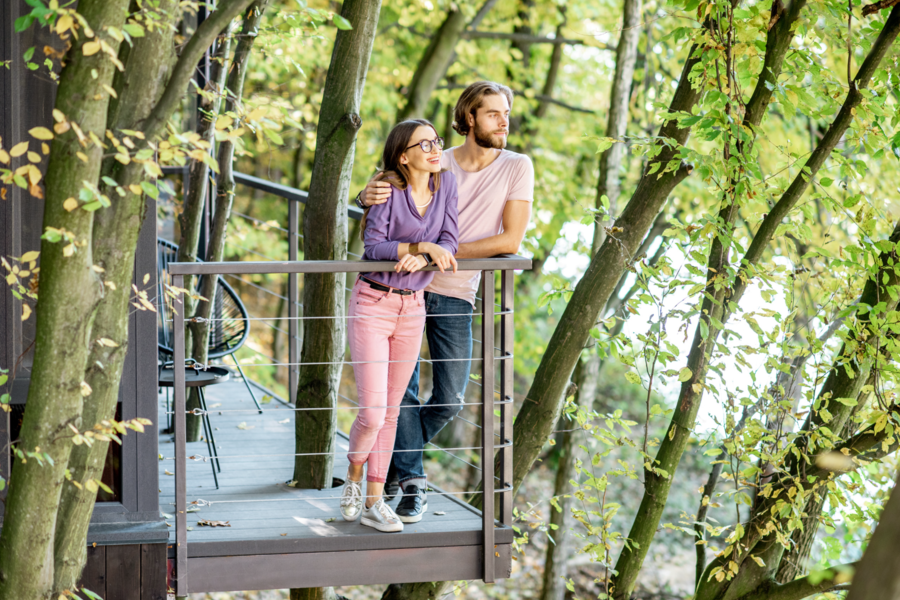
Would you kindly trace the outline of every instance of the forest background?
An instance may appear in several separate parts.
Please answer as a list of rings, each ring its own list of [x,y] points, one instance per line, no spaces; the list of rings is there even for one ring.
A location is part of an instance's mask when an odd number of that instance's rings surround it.
[[[535,269],[517,276],[516,400],[554,394],[560,377],[546,377],[548,352],[574,324],[564,319],[570,308],[588,303],[575,287],[602,272],[602,248],[622,246],[621,270],[609,270],[599,314],[590,316],[570,386],[560,388],[565,410],[519,489],[520,550],[511,578],[490,588],[460,583],[446,589],[472,597],[602,597],[611,583],[642,598],[794,598],[844,595],[856,561],[862,556],[895,477],[895,373],[891,358],[897,326],[896,219],[900,217],[897,10],[889,0],[874,8],[836,2],[600,2],[521,0],[477,3],[410,0],[382,5],[365,85],[350,188],[352,197],[376,170],[385,135],[401,114],[429,117],[451,147],[463,141],[449,127],[459,89],[478,78],[500,81],[516,90],[509,149],[527,153],[535,164],[535,211],[521,252],[534,258]],[[261,16],[240,103],[216,122],[217,138],[235,147],[235,170],[303,189],[310,187],[316,148],[316,132],[335,35],[349,27],[335,2],[272,2]],[[224,252],[228,260],[285,260],[284,201],[238,188]],[[234,284],[252,313],[285,314],[283,281],[259,275]],[[248,364],[286,357],[286,339],[273,329],[256,331],[237,357]],[[161,235],[174,237],[183,200],[177,192],[160,203]],[[429,467],[436,481],[475,474],[435,453]],[[440,51],[446,60],[422,98],[415,74]],[[253,376],[285,396],[286,372],[259,367]],[[615,217],[644,203],[646,228],[623,228]],[[619,132],[608,117],[619,91],[626,116]],[[454,426],[442,433],[442,444],[462,444],[468,430]],[[172,128],[196,128],[187,109],[175,114]],[[600,166],[618,151],[623,159],[610,176]],[[655,205],[647,190],[661,180],[666,191]],[[354,597],[380,596],[383,590],[338,590]],[[348,252],[360,253],[358,237],[351,229]],[[173,150],[169,163],[184,163],[188,156]]]

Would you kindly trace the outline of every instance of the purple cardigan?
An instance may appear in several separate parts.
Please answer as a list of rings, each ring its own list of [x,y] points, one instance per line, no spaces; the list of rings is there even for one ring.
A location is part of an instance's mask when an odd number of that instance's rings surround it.
[[[363,258],[367,260],[398,261],[398,243],[434,242],[455,255],[458,250],[458,199],[456,178],[452,173],[445,171],[440,174],[441,184],[424,216],[419,215],[409,188],[402,190],[392,187],[392,192],[387,202],[369,208],[364,236],[365,250]],[[412,290],[422,290],[433,280],[434,272],[391,272],[362,273],[368,279],[396,288]]]

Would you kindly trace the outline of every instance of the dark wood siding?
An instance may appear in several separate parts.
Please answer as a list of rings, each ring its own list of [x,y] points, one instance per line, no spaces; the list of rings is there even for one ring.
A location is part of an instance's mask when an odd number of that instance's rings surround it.
[[[88,560],[78,589],[86,588],[107,600],[166,600],[166,544],[135,544],[88,547]],[[80,594],[81,598],[86,598],[85,594]]]

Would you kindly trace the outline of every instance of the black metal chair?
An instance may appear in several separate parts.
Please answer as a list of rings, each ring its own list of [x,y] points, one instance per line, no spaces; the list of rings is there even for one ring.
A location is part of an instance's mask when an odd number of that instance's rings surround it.
[[[233,355],[245,342],[249,333],[249,324],[247,311],[234,289],[219,275],[212,307],[207,357],[209,361],[227,356],[231,356],[252,399],[261,414],[263,411],[240,364]],[[157,314],[158,330],[158,347],[160,355],[164,362],[174,354],[171,324],[174,316],[164,297],[165,283],[169,283],[167,269],[169,263],[176,261],[178,246],[173,243],[158,237],[157,242],[158,308]]]

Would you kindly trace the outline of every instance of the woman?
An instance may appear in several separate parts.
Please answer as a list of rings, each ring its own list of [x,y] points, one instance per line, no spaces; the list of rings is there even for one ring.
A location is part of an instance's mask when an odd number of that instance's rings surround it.
[[[384,179],[392,184],[391,195],[387,202],[368,208],[362,222],[365,247],[364,259],[373,260],[398,260],[393,272],[361,273],[352,290],[349,314],[348,337],[357,385],[360,409],[350,431],[349,456],[350,464],[341,499],[341,514],[346,521],[355,521],[361,514],[361,523],[384,532],[400,532],[404,525],[381,497],[394,444],[400,404],[419,355],[425,322],[424,288],[433,280],[433,272],[420,272],[422,268],[433,262],[441,271],[458,268],[454,255],[458,251],[457,228],[457,188],[454,175],[441,170],[440,164],[443,142],[429,121],[417,119],[401,122],[390,131],[383,153]],[[364,465],[367,465],[365,497],[361,489]]]

